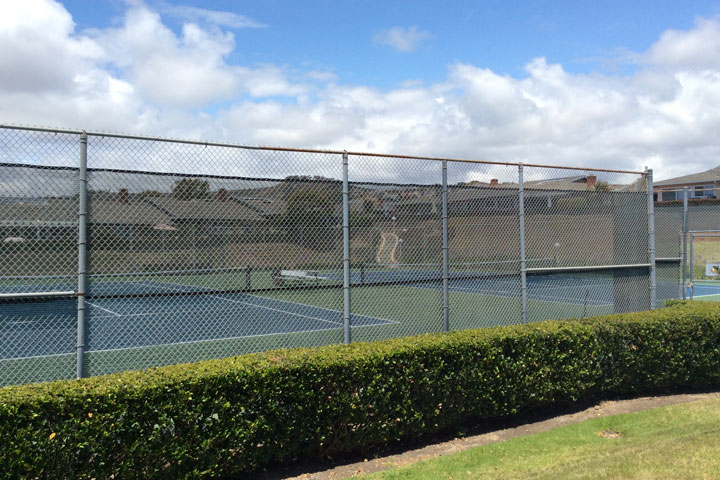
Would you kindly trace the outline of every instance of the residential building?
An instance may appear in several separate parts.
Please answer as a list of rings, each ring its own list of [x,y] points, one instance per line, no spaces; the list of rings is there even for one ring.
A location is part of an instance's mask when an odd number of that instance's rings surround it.
[[[654,183],[654,201],[668,201],[681,200],[683,197],[683,189],[688,186],[688,198],[695,199],[700,199],[717,198],[717,189],[720,183],[720,166],[719,166],[706,171],[659,181]]]

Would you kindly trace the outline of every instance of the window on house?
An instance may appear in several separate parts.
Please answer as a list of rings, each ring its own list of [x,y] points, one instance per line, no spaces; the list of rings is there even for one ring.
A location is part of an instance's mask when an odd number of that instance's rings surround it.
[[[662,201],[671,201],[676,200],[676,191],[672,191],[668,190],[670,191],[662,191]]]
[[[700,198],[713,197],[715,192],[714,191],[714,185],[702,185],[695,187],[694,198]]]

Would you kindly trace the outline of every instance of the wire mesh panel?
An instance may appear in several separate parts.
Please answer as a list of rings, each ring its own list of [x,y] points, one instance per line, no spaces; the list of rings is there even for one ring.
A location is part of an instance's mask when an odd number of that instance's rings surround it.
[[[659,304],[669,299],[682,298],[682,291],[683,225],[683,207],[682,202],[673,202],[669,203],[655,203],[655,221],[657,268],[657,296]]]
[[[4,300],[0,306],[0,385],[74,377],[75,371],[75,322],[77,309],[73,294],[77,286],[77,233],[78,199],[77,194],[79,145],[77,136],[42,132],[0,129],[0,297]],[[65,291],[65,298],[51,297]]]
[[[91,375],[133,368],[213,358],[275,348],[337,343],[342,337],[342,291],[337,288],[342,267],[341,230],[341,159],[338,155],[304,154],[122,138],[90,137],[88,149],[89,223],[87,359]],[[116,164],[123,166],[123,171],[105,167]]]
[[[695,299],[711,300],[715,301],[720,300],[720,229],[714,230],[691,231],[690,235],[689,256],[689,267],[690,273],[688,281],[688,294]]]
[[[520,242],[518,166],[448,162],[448,197],[449,269],[450,273],[449,290],[450,330],[521,323],[522,317],[520,269],[521,265]]]
[[[528,321],[556,318],[579,317],[625,311],[635,311],[649,308],[649,269],[648,199],[646,183],[643,176],[609,172],[590,172],[533,167],[525,167],[525,187],[526,245],[528,258],[550,258],[552,267],[528,267]]]
[[[689,237],[693,239],[691,249],[692,255],[688,254],[688,283],[692,277],[692,288],[693,298],[701,298],[713,300],[720,299],[720,296],[715,297],[720,291],[715,291],[716,285],[720,284],[718,276],[714,275],[713,268],[720,263],[720,234],[714,232],[720,231],[720,201],[716,199],[693,199],[688,202],[688,232],[695,232]]]
[[[441,163],[423,160],[349,156],[350,202],[350,239],[352,340],[374,340],[422,333],[442,331],[441,206]]]
[[[407,335],[646,309],[655,290],[660,301],[678,293],[678,232],[682,217],[677,208],[658,208],[655,217],[658,267],[653,262],[646,177],[637,173],[578,170],[486,162],[238,146],[93,133],[87,134],[87,171],[83,166],[85,134],[0,126],[0,385],[57,379],[214,358],[270,349],[389,338]],[[702,204],[689,214],[691,229],[719,229],[716,205]],[[716,261],[711,241],[695,243],[697,279],[711,285],[716,279],[700,269]],[[656,270],[657,288],[650,280]]]

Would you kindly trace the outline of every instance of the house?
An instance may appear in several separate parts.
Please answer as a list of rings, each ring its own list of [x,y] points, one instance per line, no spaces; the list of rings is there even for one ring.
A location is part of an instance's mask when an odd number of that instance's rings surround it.
[[[108,268],[113,271],[120,271],[119,256],[111,261],[112,255],[103,252],[121,251],[134,253],[163,250],[169,243],[171,235],[177,230],[168,214],[145,202],[142,195],[129,193],[127,189],[121,189],[117,192],[99,191],[89,192],[88,203],[88,225],[89,245],[91,250],[90,262],[93,268],[104,270]]]
[[[499,182],[496,178],[486,182],[474,181],[448,186],[448,212],[450,216],[458,215],[515,214],[519,208],[518,184],[513,182]],[[541,213],[551,210],[558,200],[577,208],[588,203],[583,200],[588,192],[596,192],[597,176],[590,174],[528,181],[524,182],[525,212],[530,213]],[[421,189],[416,188],[408,189],[412,198],[407,198],[408,194],[399,197],[392,205],[392,215],[419,217],[430,217],[439,215],[441,211],[441,194],[439,186]],[[603,184],[603,188],[610,192],[618,192],[634,188],[632,185]],[[598,200],[593,198],[592,207],[597,208]],[[609,202],[607,197],[602,201]]]
[[[0,235],[3,243],[21,243],[29,241],[39,242],[46,241],[60,241],[67,240],[76,244],[78,225],[78,205],[77,197],[12,197],[1,199],[2,207],[0,211]]]
[[[266,219],[258,212],[241,203],[232,200],[226,189],[221,189],[216,192],[212,192],[205,198],[181,199],[170,194],[147,197],[144,201],[169,216],[173,223],[182,231],[197,237],[205,237],[209,239],[227,238],[237,235],[241,236],[246,233],[250,232],[252,228],[261,225]]]
[[[654,183],[654,192],[653,196],[655,201],[668,201],[681,200],[683,197],[683,189],[688,186],[688,198],[695,199],[702,199],[717,198],[717,188],[720,181],[720,166],[718,166],[706,171],[659,181]]]

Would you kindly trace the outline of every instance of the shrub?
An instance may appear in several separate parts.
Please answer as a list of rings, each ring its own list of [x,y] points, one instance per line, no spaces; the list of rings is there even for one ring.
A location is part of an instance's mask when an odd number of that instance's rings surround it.
[[[0,473],[9,478],[201,478],[239,474],[276,462],[359,450],[455,426],[467,420],[496,418],[543,407],[615,395],[659,393],[685,389],[705,389],[720,386],[720,303],[686,302],[655,311],[419,336],[380,342],[278,351],[80,380],[0,388]]]

